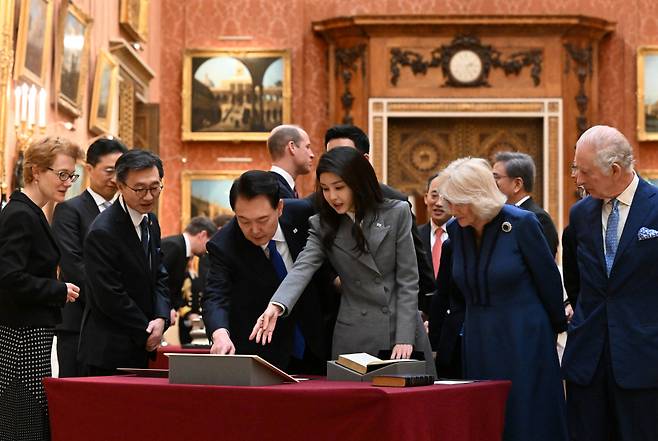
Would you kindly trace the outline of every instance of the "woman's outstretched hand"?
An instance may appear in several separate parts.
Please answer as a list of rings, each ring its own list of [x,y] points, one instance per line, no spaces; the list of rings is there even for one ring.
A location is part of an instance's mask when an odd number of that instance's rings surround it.
[[[281,307],[270,303],[265,311],[258,319],[249,337],[249,340],[255,340],[256,343],[262,343],[264,345],[271,342],[277,319],[282,312]]]
[[[407,344],[396,344],[393,348],[390,359],[406,359],[410,358],[413,349],[413,345]]]

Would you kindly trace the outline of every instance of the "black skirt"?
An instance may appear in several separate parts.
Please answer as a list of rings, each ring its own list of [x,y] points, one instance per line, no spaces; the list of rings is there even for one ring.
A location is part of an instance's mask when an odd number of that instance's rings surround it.
[[[0,326],[0,441],[41,441],[50,439],[47,403],[42,378],[51,376],[51,352],[54,330],[49,328],[15,328]]]

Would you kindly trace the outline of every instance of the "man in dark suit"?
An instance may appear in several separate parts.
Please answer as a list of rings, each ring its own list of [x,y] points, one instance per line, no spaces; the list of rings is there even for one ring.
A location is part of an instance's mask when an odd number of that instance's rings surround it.
[[[113,205],[98,216],[91,226],[84,244],[87,303],[83,318],[80,341],[79,360],[83,363],[87,375],[112,375],[120,367],[147,368],[148,356],[155,356],[154,352],[160,344],[163,333],[168,325],[170,310],[166,271],[162,263],[159,225],[156,217],[152,212],[157,203],[162,187],[163,168],[161,160],[153,153],[142,150],[131,150],[119,158],[116,164],[116,180],[120,195]]]
[[[193,256],[202,256],[206,254],[206,243],[217,231],[215,224],[207,217],[200,216],[192,218],[182,234],[166,237],[162,239],[163,262],[168,274],[168,284],[171,304],[170,321],[172,325],[176,322],[178,310],[183,306],[183,298],[181,290],[188,271],[188,263]],[[189,328],[185,333],[185,326],[179,322],[179,331],[182,343],[184,335],[187,344],[189,338]]]
[[[280,200],[278,182],[271,173],[253,170],[245,173],[233,183],[230,193],[230,203],[236,214],[235,218],[220,230],[207,244],[211,265],[203,301],[203,317],[208,335],[213,340],[211,352],[221,354],[256,354],[285,370],[296,373],[322,373],[327,359],[324,330],[322,299],[318,294],[315,282],[310,283],[291,317],[282,321],[281,329],[277,328],[278,338],[270,345],[264,346],[248,340],[253,325],[266,307],[283,278],[306,243],[308,232],[308,218],[312,213],[312,206],[305,200]]]
[[[658,406],[658,291],[658,278],[655,274],[655,263],[658,259],[658,189],[637,176],[633,169],[632,147],[620,132],[609,126],[594,126],[586,131],[577,142],[574,164],[577,185],[584,187],[590,195],[574,205],[570,213],[570,225],[577,247],[577,264],[580,276],[580,290],[562,362],[567,385],[567,410],[571,439],[648,441],[658,439],[658,423],[656,419]]]
[[[71,281],[81,288],[80,295],[77,302],[66,304],[62,310],[62,322],[56,327],[57,343],[56,347],[59,367],[59,377],[74,377],[82,374],[81,367],[77,361],[80,328],[85,304],[85,275],[83,249],[83,243],[89,227],[98,214],[110,206],[116,194],[115,163],[120,156],[127,151],[126,147],[116,139],[100,138],[93,142],[87,151],[85,168],[89,181],[89,187],[79,195],[56,205],[52,222],[52,228],[61,250],[60,272],[59,276],[60,280]]]
[[[532,157],[524,153],[516,152],[498,152],[495,157],[493,167],[494,178],[500,191],[507,196],[507,203],[515,205],[525,210],[535,213],[541,225],[545,237],[553,256],[556,256],[559,241],[556,228],[549,214],[533,201],[531,194],[534,188],[535,174],[535,165]]]
[[[417,261],[419,274],[419,287],[418,306],[426,318],[429,311],[430,298],[435,290],[435,279],[433,276],[431,267],[428,263],[427,251],[424,247],[417,228],[415,217],[412,211],[412,234]],[[370,144],[367,135],[358,127],[351,125],[337,125],[329,128],[325,134],[324,142],[327,151],[337,147],[350,147],[355,148],[359,151],[369,160],[369,156]],[[385,184],[380,184],[384,198],[399,200],[408,202],[408,197],[397,190]]]
[[[302,128],[292,125],[281,125],[274,128],[271,132],[267,141],[268,150],[272,160],[272,166],[270,172],[274,174],[278,181],[281,198],[298,198],[298,193],[295,187],[295,181],[298,176],[310,173],[314,156],[308,134]]]
[[[444,207],[438,191],[438,186],[439,182],[438,173],[433,175],[429,178],[424,199],[430,218],[429,222],[417,228],[426,253],[426,260],[433,270],[434,277],[437,277],[439,269],[442,243],[448,239],[447,233],[445,225],[451,217]]]

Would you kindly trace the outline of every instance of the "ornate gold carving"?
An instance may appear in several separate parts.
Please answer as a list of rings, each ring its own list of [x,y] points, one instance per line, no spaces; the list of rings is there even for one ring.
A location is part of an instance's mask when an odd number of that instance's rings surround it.
[[[383,104],[384,103],[379,102],[373,103],[372,109],[373,111],[374,112],[383,112],[384,109]]]
[[[126,145],[133,146],[134,144],[135,97],[135,90],[134,83],[131,81],[125,79],[119,83],[119,136]]]
[[[480,112],[544,112],[544,105],[541,103],[447,103],[388,103],[388,112],[471,112],[473,113]]]
[[[548,112],[559,112],[559,103],[555,102],[549,102],[548,105]]]
[[[559,144],[558,139],[559,121],[558,117],[549,117],[548,126],[548,156],[549,160],[548,167],[549,182],[553,185],[549,185],[548,206],[547,210],[551,215],[556,225],[560,226],[560,219],[558,219],[559,211],[559,180],[561,163],[559,163]]]

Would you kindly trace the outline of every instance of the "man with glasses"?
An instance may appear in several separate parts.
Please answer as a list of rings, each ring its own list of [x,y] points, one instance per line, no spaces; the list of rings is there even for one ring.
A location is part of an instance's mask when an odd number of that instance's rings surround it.
[[[166,271],[162,262],[159,223],[152,211],[156,207],[162,188],[163,169],[161,159],[151,152],[140,150],[130,150],[119,158],[116,164],[116,180],[120,195],[110,207],[99,215],[91,227],[84,244],[87,303],[82,323],[79,358],[84,365],[86,375],[114,375],[119,367],[147,368],[149,355],[153,359],[169,320],[170,305]]]
[[[295,181],[298,176],[310,173],[314,156],[308,134],[302,128],[292,125],[281,125],[274,128],[271,132],[267,142],[268,149],[272,160],[272,166],[270,171],[276,176],[278,180],[281,198],[298,198],[298,193],[295,187]]]
[[[545,237],[553,256],[557,255],[558,241],[558,236],[556,228],[549,214],[538,205],[531,197],[534,185],[536,170],[532,157],[524,153],[516,152],[498,152],[495,157],[493,167],[494,178],[499,189],[507,198],[507,203],[515,205],[522,209],[535,213],[541,225]]]
[[[56,327],[57,343],[57,354],[60,377],[70,377],[82,375],[81,367],[76,360],[82,317],[85,305],[85,282],[83,242],[89,228],[94,219],[111,204],[116,195],[115,164],[120,156],[127,151],[126,147],[116,139],[101,138],[93,142],[87,151],[85,170],[89,178],[89,187],[79,195],[59,204],[55,207],[52,224],[53,232],[58,242],[61,254],[59,279],[63,281],[69,281],[80,287],[80,296],[77,302],[67,303],[62,310],[62,322]],[[58,171],[60,180],[71,179],[74,183],[80,175],[75,174],[71,175],[64,171]]]

